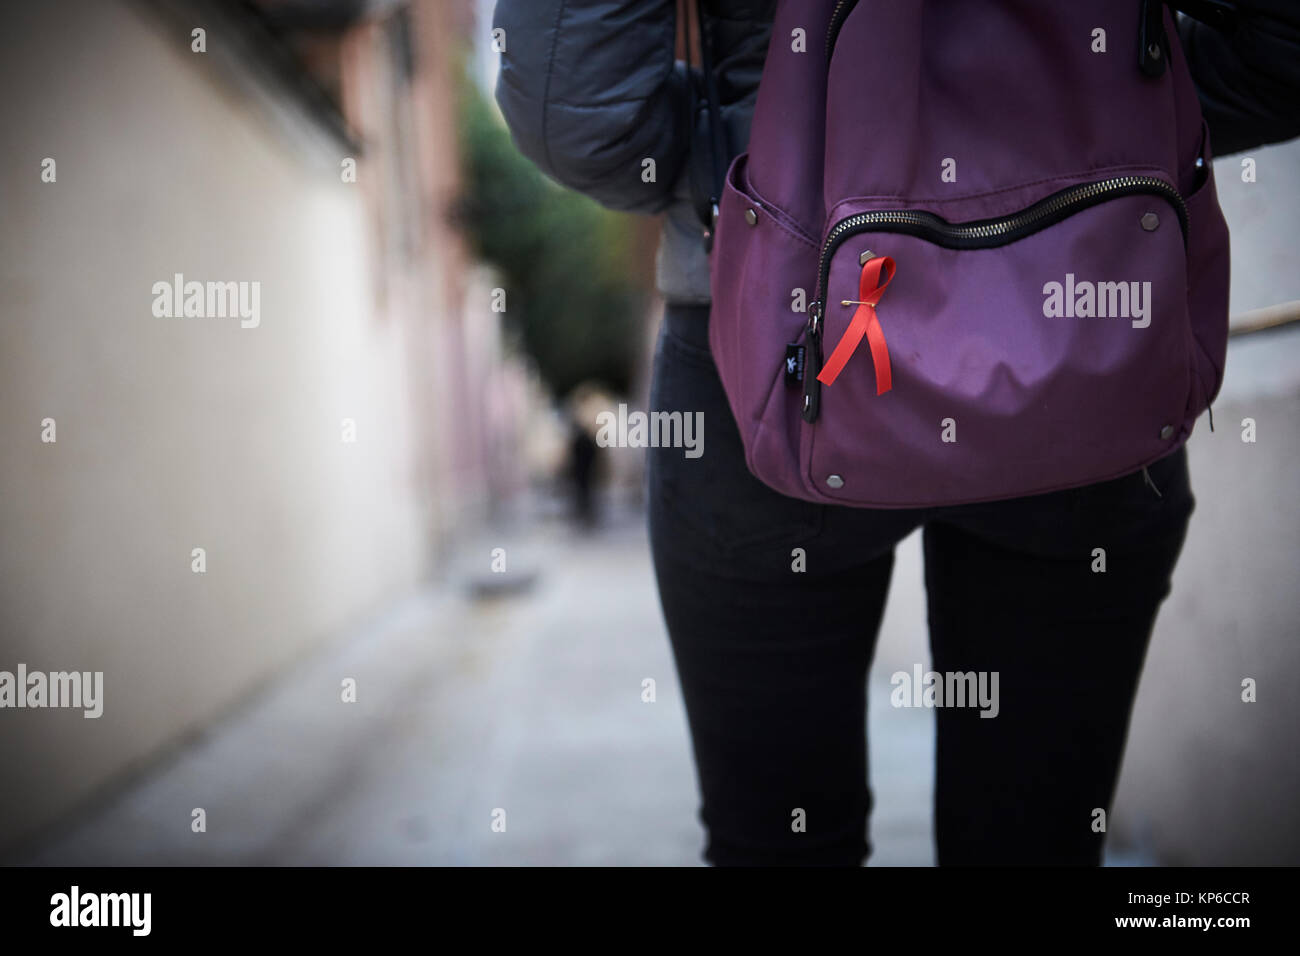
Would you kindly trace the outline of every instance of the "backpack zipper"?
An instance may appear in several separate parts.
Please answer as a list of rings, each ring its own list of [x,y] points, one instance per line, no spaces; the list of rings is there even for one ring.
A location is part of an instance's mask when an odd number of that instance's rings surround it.
[[[820,254],[815,298],[809,307],[808,335],[810,346],[804,377],[803,419],[811,424],[819,414],[820,384],[817,379],[822,363],[821,345],[823,302],[832,256],[840,244],[852,235],[866,231],[903,233],[913,235],[946,248],[966,250],[1007,245],[1063,220],[1076,212],[1111,199],[1134,194],[1152,194],[1165,199],[1176,209],[1185,248],[1188,240],[1188,214],[1186,204],[1176,188],[1162,179],[1152,176],[1126,175],[1068,187],[1014,214],[966,223],[952,223],[929,211],[911,209],[885,210],[862,213],[839,220],[827,235]],[[838,9],[852,0],[842,0]]]
[[[844,22],[857,4],[858,0],[839,0],[833,10],[828,26],[826,42],[826,60],[828,65],[839,33]]]

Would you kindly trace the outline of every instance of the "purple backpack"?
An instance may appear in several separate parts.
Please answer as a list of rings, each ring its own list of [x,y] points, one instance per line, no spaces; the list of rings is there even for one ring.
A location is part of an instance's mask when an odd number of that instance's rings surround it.
[[[734,158],[723,181],[713,240],[710,345],[754,475],[781,493],[818,502],[877,508],[947,505],[1033,495],[1135,472],[1181,446],[1221,385],[1226,348],[1229,265],[1228,231],[1215,194],[1208,135],[1172,18],[1158,1],[1118,0],[1072,3],[1031,0],[780,0],[746,152]]]

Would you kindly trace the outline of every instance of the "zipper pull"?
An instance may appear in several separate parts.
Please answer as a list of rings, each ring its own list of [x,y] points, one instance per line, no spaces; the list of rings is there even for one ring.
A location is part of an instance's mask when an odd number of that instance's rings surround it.
[[[1168,46],[1163,20],[1164,4],[1163,0],[1142,0],[1140,7],[1139,30],[1139,67],[1142,73],[1150,77],[1158,77],[1164,72]]]
[[[820,384],[817,379],[822,367],[821,332],[822,303],[819,299],[810,305],[807,337],[808,345],[805,361],[802,416],[805,422],[812,423],[818,418],[820,399]]]

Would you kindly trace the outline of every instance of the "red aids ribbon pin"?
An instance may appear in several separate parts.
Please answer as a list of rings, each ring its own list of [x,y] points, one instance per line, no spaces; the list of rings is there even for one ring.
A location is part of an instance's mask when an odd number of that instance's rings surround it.
[[[829,385],[834,382],[865,335],[869,345],[874,365],[878,396],[891,389],[891,372],[888,350],[875,307],[895,273],[895,262],[890,256],[876,256],[864,263],[860,278],[858,307],[847,328],[817,377],[822,384]]]

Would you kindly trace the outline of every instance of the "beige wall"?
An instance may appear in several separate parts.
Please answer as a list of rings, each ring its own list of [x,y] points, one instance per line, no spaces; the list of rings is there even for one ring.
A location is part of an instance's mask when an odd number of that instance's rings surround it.
[[[0,710],[0,845],[49,821],[134,762],[208,720],[269,675],[426,571],[428,513],[439,495],[413,441],[410,340],[427,349],[430,333],[375,314],[361,193],[338,179],[338,157],[278,134],[275,124],[141,7],[86,0],[78,3],[7,5],[0,35],[4,143],[0,163],[0,669],[104,670],[105,714],[92,721],[73,711]],[[194,279],[261,281],[261,327],[243,330],[234,318],[155,319],[150,285],[177,272]],[[207,549],[207,573],[191,573],[191,548]],[[57,160],[57,184],[40,182],[41,160]],[[341,442],[340,419],[357,421],[357,443]],[[41,422],[57,420],[57,444],[40,442]]]

